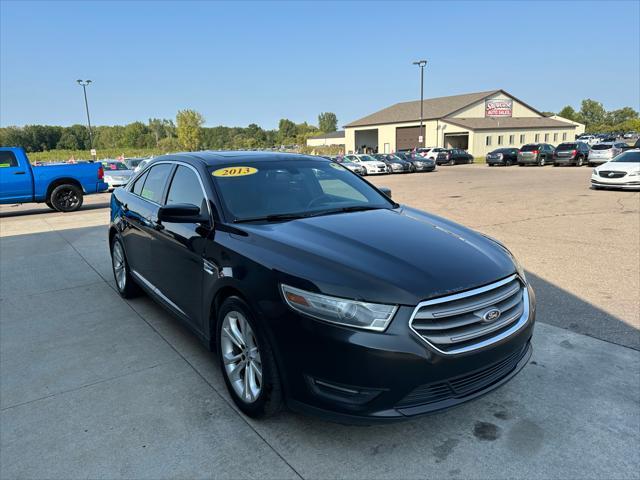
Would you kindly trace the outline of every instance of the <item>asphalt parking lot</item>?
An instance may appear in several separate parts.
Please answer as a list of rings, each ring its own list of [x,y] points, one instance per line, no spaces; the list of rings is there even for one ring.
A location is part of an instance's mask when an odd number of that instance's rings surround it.
[[[72,214],[53,213],[45,206],[0,206],[0,478],[178,478],[638,478],[640,459],[640,193],[589,190],[589,168],[489,168],[482,165],[441,167],[436,173],[372,177],[373,183],[390,187],[397,201],[440,214],[493,236],[506,243],[519,258],[538,295],[538,320],[531,363],[507,385],[473,402],[450,411],[397,424],[364,427],[344,426],[287,412],[260,423],[239,415],[227,394],[215,358],[191,334],[146,297],[124,302],[114,290],[107,244],[108,194],[87,198],[86,207]]]

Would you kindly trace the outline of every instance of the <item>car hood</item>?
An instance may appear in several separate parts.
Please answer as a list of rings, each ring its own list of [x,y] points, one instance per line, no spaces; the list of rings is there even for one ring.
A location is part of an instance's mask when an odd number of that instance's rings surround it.
[[[640,170],[640,162],[620,162],[610,161],[612,162],[607,162],[597,167],[596,166],[596,171],[609,171],[609,170],[630,172]]]
[[[414,305],[423,300],[492,283],[515,272],[514,262],[509,253],[494,241],[478,233],[442,218],[406,207],[393,210],[386,209],[321,216],[275,223],[237,225],[246,235],[233,235],[242,254],[279,273],[282,281],[303,288],[316,288],[326,294],[375,302]]]

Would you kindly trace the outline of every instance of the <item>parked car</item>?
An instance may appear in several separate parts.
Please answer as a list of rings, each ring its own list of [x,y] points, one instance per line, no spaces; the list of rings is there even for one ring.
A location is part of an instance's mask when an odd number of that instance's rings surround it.
[[[543,166],[552,162],[554,149],[553,145],[542,143],[537,143],[533,144],[527,144],[521,147],[518,156],[517,161],[519,166],[534,165]]]
[[[110,190],[126,185],[134,173],[134,171],[127,166],[124,162],[116,160],[105,160],[101,162],[104,168],[104,180],[108,185]]]
[[[593,189],[610,188],[615,188],[640,190],[640,149],[632,149],[622,153],[608,162],[593,169],[591,179],[591,184]]]
[[[346,159],[342,156],[336,156],[329,158],[333,161],[341,165],[357,174],[362,176],[366,175],[367,171],[366,172],[366,167],[360,164],[350,161]]]
[[[580,141],[576,142],[568,142],[562,143],[555,148],[553,155],[553,165],[557,167],[561,165],[574,165],[579,167],[587,163],[590,151],[590,146],[583,142]]]
[[[428,172],[436,170],[436,165],[435,160],[430,159],[426,158],[414,153],[397,152],[395,155],[404,160],[411,163],[413,166],[413,172],[427,171]]]
[[[383,162],[377,160],[371,156],[366,154],[350,154],[343,157],[351,162],[353,162],[362,165],[366,170],[366,175],[383,174],[388,173],[387,165]]]
[[[504,244],[441,217],[394,203],[388,190],[380,189],[318,157],[265,152],[208,152],[174,154],[157,158],[126,187],[113,192],[108,238],[116,290],[127,299],[141,289],[195,332],[218,357],[221,373],[231,397],[240,410],[253,418],[274,414],[282,405],[341,421],[364,422],[399,420],[464,403],[504,384],[529,362],[535,317],[535,297],[522,269]]]
[[[31,203],[39,203],[43,202],[52,209],[61,212],[69,212],[77,210],[82,206],[84,195],[97,193],[107,190],[108,186],[103,180],[104,171],[101,164],[91,162],[72,164],[50,164],[42,166],[32,166],[23,148],[19,147],[0,147],[0,204]]]
[[[447,150],[447,149],[440,147],[428,147],[430,148],[426,148],[418,149],[418,153],[422,156],[429,159],[436,160],[439,153],[448,151]]]
[[[518,163],[518,157],[519,149],[515,148],[500,148],[495,150],[494,150],[486,155],[486,163],[490,166],[499,165],[510,166]]]
[[[636,137],[637,133],[633,132],[628,132],[624,134],[623,138],[626,139],[632,139]]]
[[[588,144],[589,145],[595,144],[600,142],[600,140],[597,136],[588,134],[584,135],[581,135],[581,136],[577,138],[577,141],[583,142]]]
[[[437,165],[447,165],[466,164],[473,163],[474,157],[466,152],[465,150],[459,149],[446,149],[446,150],[439,152],[436,158]]]
[[[413,165],[409,162],[408,162],[393,154],[374,154],[373,157],[378,160],[384,162],[387,166],[389,173],[411,173],[413,170]]]
[[[640,148],[640,138],[638,138],[635,143],[634,146],[634,148]]]
[[[135,172],[136,167],[143,161],[148,159],[142,158],[135,158],[131,157],[133,158],[125,158],[123,161],[127,166],[130,170],[134,170]]]
[[[592,146],[588,155],[588,162],[589,166],[605,163],[609,161],[624,151],[623,145],[628,145],[623,142],[609,142],[607,143],[599,143]]]

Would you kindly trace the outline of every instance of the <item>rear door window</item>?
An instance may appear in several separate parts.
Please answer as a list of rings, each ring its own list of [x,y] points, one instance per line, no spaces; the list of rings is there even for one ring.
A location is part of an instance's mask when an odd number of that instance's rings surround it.
[[[148,170],[136,180],[132,188],[132,193],[133,193],[140,196],[141,195],[144,184],[145,181],[148,174]]]
[[[141,196],[146,199],[159,204],[162,202],[162,198],[167,180],[173,166],[170,164],[160,164],[151,167],[145,181],[141,192]]]

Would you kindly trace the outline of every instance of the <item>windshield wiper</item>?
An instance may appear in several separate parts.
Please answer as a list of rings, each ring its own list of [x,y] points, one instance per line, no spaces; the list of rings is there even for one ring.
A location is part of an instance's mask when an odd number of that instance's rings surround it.
[[[275,221],[284,220],[305,218],[309,216],[309,214],[305,212],[297,212],[299,213],[294,213],[272,214],[264,216],[247,218],[235,219],[233,223],[244,223],[258,221],[269,221],[267,222]]]
[[[315,212],[308,215],[310,217],[326,215],[338,213],[352,212],[372,210],[387,209],[389,208],[385,207],[367,205],[360,205],[354,206],[343,207]]]

